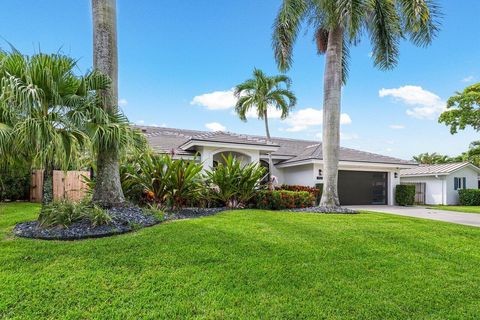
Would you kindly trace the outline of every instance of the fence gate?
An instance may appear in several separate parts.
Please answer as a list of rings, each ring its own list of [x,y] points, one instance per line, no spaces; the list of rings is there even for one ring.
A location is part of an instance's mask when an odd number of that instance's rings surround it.
[[[83,177],[90,177],[90,172],[86,171],[69,171],[65,172],[60,170],[53,170],[53,196],[54,200],[69,199],[67,200],[78,201],[85,197],[88,187]],[[30,201],[35,202],[41,202],[43,194],[43,170],[36,170],[32,172],[32,176],[30,190]]]
[[[426,183],[403,183],[409,185],[414,185],[415,187],[415,204],[417,204],[424,205],[426,202]]]

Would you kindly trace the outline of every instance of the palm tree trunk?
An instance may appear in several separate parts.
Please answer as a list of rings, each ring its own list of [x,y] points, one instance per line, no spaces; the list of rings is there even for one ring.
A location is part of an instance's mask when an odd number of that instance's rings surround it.
[[[94,45],[93,46],[94,68],[110,77],[112,82],[110,89],[103,93],[103,104],[104,109],[111,112],[116,110],[118,103],[118,65],[117,42],[116,19],[116,0],[92,0],[93,30]],[[125,200],[121,186],[119,173],[118,150],[108,149],[100,149],[97,159],[97,171],[96,182],[93,197],[94,202],[106,207],[110,207],[123,204]]]
[[[49,161],[47,161],[45,165],[43,174],[42,195],[42,204],[45,205],[51,203],[53,200],[53,172],[54,168],[53,164]]]
[[[343,41],[343,27],[337,26],[329,32],[327,49],[326,54],[326,61],[324,77],[324,94],[323,117],[323,136],[322,140],[323,160],[323,172],[324,179],[322,197],[320,202],[320,206],[336,207],[340,206],[338,194],[338,165],[339,159],[340,125],[341,94],[342,80],[342,63]]]
[[[268,182],[270,187],[273,188],[271,178],[273,166],[273,162],[271,152],[269,152],[268,155],[269,170],[268,177]],[[268,122],[268,117],[267,112],[265,109],[264,116],[265,127],[266,131],[267,141],[271,142],[271,139]]]

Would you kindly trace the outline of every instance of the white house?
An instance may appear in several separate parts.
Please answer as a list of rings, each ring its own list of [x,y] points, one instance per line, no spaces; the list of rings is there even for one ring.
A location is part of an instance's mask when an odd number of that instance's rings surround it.
[[[480,173],[480,168],[466,162],[461,163],[453,163],[433,165],[421,165],[413,168],[401,170],[400,177],[401,184],[414,184],[416,187],[416,202],[422,204],[434,204],[453,205],[458,204],[458,189],[478,189],[478,177]]]
[[[318,141],[313,141],[282,138],[273,138],[267,142],[264,137],[226,132],[212,132],[167,128],[138,126],[144,133],[151,147],[159,153],[169,153],[178,158],[193,158],[197,156],[203,164],[205,168],[209,168],[222,161],[222,155],[233,154],[244,162],[258,162],[268,169],[268,154],[271,153],[274,166],[272,174],[278,178],[280,184],[312,186],[323,183],[322,171],[323,165],[322,148]],[[339,175],[339,197],[342,205],[394,204],[394,187],[400,183],[400,170],[415,167],[415,163],[395,158],[347,148],[340,148]]]

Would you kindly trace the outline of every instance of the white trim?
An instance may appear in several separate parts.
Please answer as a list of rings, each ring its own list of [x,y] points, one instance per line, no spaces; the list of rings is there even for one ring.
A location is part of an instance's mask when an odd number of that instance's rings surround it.
[[[193,140],[189,140],[180,147],[184,150],[187,150],[196,146],[205,147],[223,148],[234,149],[239,149],[246,150],[244,149],[253,150],[257,150],[262,151],[273,152],[279,149],[280,147],[276,145],[272,146],[264,145],[252,144],[244,143],[246,144],[240,143],[219,142],[207,141]]]
[[[383,169],[392,168],[397,169],[406,168],[410,168],[417,165],[389,163],[366,162],[356,161],[339,161],[339,166],[345,167],[351,167],[351,170],[354,170],[358,168],[366,168],[370,167],[377,168],[385,168]],[[323,164],[323,160],[313,159],[307,159],[299,161],[286,163],[280,163],[276,165],[279,168],[291,167],[296,166],[307,164]]]

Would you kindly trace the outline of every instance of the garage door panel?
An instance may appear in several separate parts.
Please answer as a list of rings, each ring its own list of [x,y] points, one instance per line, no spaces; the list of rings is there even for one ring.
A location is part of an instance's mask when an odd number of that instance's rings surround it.
[[[339,171],[338,183],[339,189],[339,198],[341,205],[359,205],[382,204],[387,204],[387,178],[388,176],[386,172],[349,171]]]

